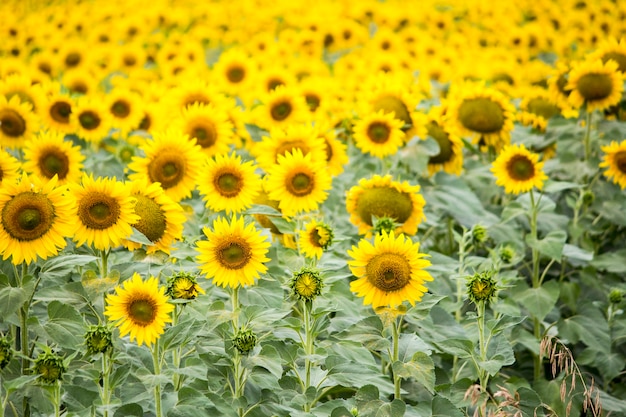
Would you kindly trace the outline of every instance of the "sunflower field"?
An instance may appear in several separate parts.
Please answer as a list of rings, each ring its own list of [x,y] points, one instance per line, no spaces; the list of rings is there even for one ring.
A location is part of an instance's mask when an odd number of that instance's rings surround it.
[[[626,416],[626,42],[626,1],[616,0],[361,0],[280,1],[256,0],[3,0],[0,7],[0,417],[60,416],[73,417],[287,417],[533,417]]]

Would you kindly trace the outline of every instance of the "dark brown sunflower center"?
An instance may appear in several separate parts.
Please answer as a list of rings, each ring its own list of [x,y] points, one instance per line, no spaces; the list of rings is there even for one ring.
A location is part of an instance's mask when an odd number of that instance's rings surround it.
[[[214,185],[216,189],[222,196],[227,197],[233,197],[239,194],[243,186],[243,182],[241,176],[237,173],[226,171],[228,172],[223,172],[216,175],[214,181]]]
[[[367,131],[367,136],[372,142],[380,144],[385,143],[389,140],[391,134],[391,130],[387,124],[379,122],[374,122],[369,125]]]
[[[273,78],[274,79],[270,79],[267,83],[267,92],[272,91],[278,87],[279,86],[284,85],[284,83],[283,81],[279,79]]]
[[[152,299],[140,299],[136,300],[133,300],[128,307],[128,315],[135,325],[144,327],[149,325],[153,323],[156,316],[157,310],[155,303]]]
[[[116,199],[108,195],[96,191],[92,191],[81,198],[78,204],[78,216],[85,227],[92,229],[103,230],[115,225],[120,217],[121,212],[119,204]]]
[[[563,95],[568,96],[570,92],[567,90],[565,88],[568,83],[568,81],[565,75],[561,74],[557,80],[556,85],[558,89]]]
[[[303,155],[307,155],[310,150],[309,146],[303,140],[299,140],[289,140],[282,143],[278,146],[275,152],[276,157],[274,162],[278,162],[278,156],[285,156],[287,152],[293,153],[295,149],[300,149]]]
[[[226,71],[226,76],[229,81],[233,83],[238,83],[242,81],[244,79],[245,75],[245,69],[241,67],[235,66],[230,68],[229,68],[227,72]]]
[[[28,191],[20,193],[7,202],[2,211],[2,226],[12,238],[21,241],[31,241],[39,238],[45,235],[54,223],[55,213],[53,204],[46,196],[38,193]]]
[[[405,125],[404,130],[408,129],[412,125],[412,121],[409,110],[406,104],[400,99],[394,96],[390,95],[383,95],[373,102],[373,109],[376,111],[382,110],[386,113],[394,112],[394,118],[403,121]]]
[[[44,151],[38,162],[39,168],[43,175],[50,179],[57,174],[59,179],[65,179],[69,170],[69,160],[66,154],[57,148],[49,148]]]
[[[308,195],[313,191],[315,184],[314,178],[308,173],[299,172],[294,174],[286,181],[285,185],[289,193],[299,197],[303,196]]]
[[[398,254],[392,253],[383,253],[373,257],[368,263],[366,267],[367,278],[371,285],[382,291],[389,292],[397,291],[402,289],[409,283],[411,276],[411,268],[406,258]]]
[[[149,177],[152,182],[160,182],[163,188],[166,189],[173,187],[180,183],[184,177],[186,165],[183,157],[179,155],[170,153],[166,153],[156,157],[148,164],[148,173]]]
[[[68,124],[70,120],[71,108],[70,103],[63,101],[58,101],[53,104],[50,108],[49,113],[53,120],[59,123]]]
[[[313,230],[312,230],[310,234],[310,242],[313,246],[317,247],[322,248],[326,245],[327,241],[327,239],[323,238],[320,234],[318,229],[317,228]]]
[[[70,92],[78,94],[86,94],[89,90],[89,89],[86,83],[82,81],[75,81],[68,85]]]
[[[270,113],[273,120],[278,121],[282,121],[288,118],[292,111],[292,105],[288,102],[282,101],[276,103],[272,105]]]
[[[77,53],[73,52],[67,55],[65,59],[65,63],[67,67],[74,67],[81,63],[81,55]]]
[[[252,257],[251,249],[248,243],[244,240],[238,237],[234,237],[225,241],[217,247],[216,253],[218,260],[223,267],[234,270],[244,268]]]
[[[190,136],[196,139],[197,143],[203,148],[209,148],[215,144],[217,140],[217,132],[214,125],[211,123],[203,123],[205,124],[193,126],[190,130]]]
[[[9,109],[5,109],[0,112],[0,129],[4,135],[14,138],[20,137],[25,133],[26,129],[26,122],[19,113],[13,110]]]
[[[137,59],[135,56],[129,55],[125,55],[123,58],[123,62],[125,66],[130,67],[135,66],[137,63]]]
[[[517,181],[524,181],[529,179],[533,177],[535,173],[534,165],[532,161],[525,156],[521,155],[516,155],[508,162],[507,167],[507,172],[509,176],[513,179]]]
[[[429,164],[442,164],[451,160],[454,155],[452,146],[452,142],[450,141],[448,133],[436,123],[429,123],[427,127],[427,134],[436,140],[439,146],[439,153],[436,155],[430,156],[429,160]]]
[[[130,114],[131,110],[130,104],[127,101],[123,100],[116,100],[112,105],[110,109],[111,112],[115,117],[120,118],[125,118]]]
[[[334,156],[332,144],[330,142],[328,138],[324,137],[325,142],[325,146],[326,160],[327,162],[332,160],[333,156]]]
[[[81,125],[84,129],[88,130],[92,130],[97,129],[101,122],[99,115],[95,112],[87,110],[81,113],[78,118]]]
[[[610,95],[613,89],[613,82],[610,76],[606,74],[590,73],[582,76],[578,81],[576,87],[583,98],[587,101],[603,100]]]
[[[183,107],[187,107],[197,103],[197,104],[204,105],[208,105],[212,102],[211,101],[206,95],[199,93],[191,93],[187,95],[183,101]]]
[[[150,116],[147,114],[145,114],[139,126],[139,129],[147,131],[150,129],[152,123],[151,120]]]
[[[165,214],[159,205],[155,201],[148,197],[141,195],[136,195],[135,213],[140,217],[139,221],[132,225],[142,233],[152,242],[157,242],[164,236],[167,224]]]
[[[305,94],[305,99],[309,107],[310,111],[315,111],[319,106],[321,102],[321,100],[319,96],[312,94]]]
[[[615,154],[614,158],[615,164],[621,173],[626,174],[626,151],[620,151]]]
[[[615,60],[618,64],[618,70],[621,72],[626,72],[626,55],[616,52],[606,52],[602,57],[602,61],[605,63],[610,60]]]
[[[469,130],[484,134],[497,132],[501,130],[504,125],[504,114],[503,110],[499,104],[487,98],[480,98],[464,100],[459,109],[459,119],[463,126]]]
[[[534,98],[529,101],[527,107],[529,112],[533,113],[546,119],[549,119],[561,113],[558,107],[547,100],[542,98]]]
[[[403,223],[411,216],[413,209],[413,205],[410,196],[393,188],[385,187],[374,187],[376,188],[365,189],[358,199],[356,206],[356,210],[363,222],[369,225],[373,225],[373,216],[378,218],[387,217],[394,219],[396,222]]]

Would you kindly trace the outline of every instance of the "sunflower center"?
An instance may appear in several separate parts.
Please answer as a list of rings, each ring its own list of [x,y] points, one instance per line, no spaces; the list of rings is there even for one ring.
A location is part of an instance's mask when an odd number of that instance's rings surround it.
[[[193,127],[191,130],[190,136],[196,139],[197,143],[203,148],[209,148],[215,144],[217,140],[217,134],[214,124],[209,123],[202,125]]]
[[[382,110],[386,113],[394,112],[394,118],[400,120],[404,122],[405,126],[403,130],[407,129],[407,126],[412,126],[412,121],[409,110],[405,103],[400,99],[394,96],[390,95],[383,95],[376,99],[373,103],[373,109],[376,111]]]
[[[605,64],[608,60],[613,60],[617,62],[618,64],[618,70],[621,72],[626,72],[626,55],[616,52],[607,52],[602,56],[602,60]]]
[[[165,215],[158,204],[150,198],[142,195],[136,195],[135,213],[140,217],[139,221],[133,225],[138,230],[142,233],[152,242],[157,242],[164,236],[167,224]]]
[[[366,267],[367,280],[375,287],[380,290],[387,292],[391,292],[401,290],[409,283],[411,276],[411,268],[406,258],[398,254],[392,253],[382,253],[372,258],[368,263]]]
[[[277,103],[272,106],[271,111],[271,116],[273,120],[278,121],[282,121],[286,119],[290,115],[292,111],[292,105],[288,102],[283,101]]]
[[[127,117],[130,113],[130,107],[129,103],[124,100],[118,100],[113,103],[113,104],[110,109],[111,113],[116,117],[119,118],[123,118]]]
[[[450,141],[448,133],[436,123],[429,123],[427,127],[427,131],[428,135],[435,139],[439,146],[439,153],[436,155],[430,156],[429,160],[429,164],[442,164],[451,160],[453,156],[452,142]]]
[[[69,119],[71,112],[71,106],[68,102],[60,101],[55,103],[50,107],[49,114],[53,120],[59,123],[67,124],[69,123]]]
[[[464,127],[473,131],[484,134],[497,132],[501,130],[504,124],[504,114],[503,110],[499,104],[487,98],[476,98],[463,101],[459,109],[459,118]]]
[[[516,155],[511,159],[507,165],[507,171],[510,177],[517,181],[524,181],[529,179],[533,177],[535,173],[534,164],[526,156],[520,155]]]
[[[300,149],[303,155],[307,155],[310,150],[309,146],[302,140],[290,140],[282,143],[278,146],[275,152],[276,157],[274,162],[278,162],[278,156],[280,155],[285,156],[287,152],[293,153],[294,149]]]
[[[389,126],[384,123],[379,122],[375,122],[370,124],[367,131],[367,135],[372,142],[380,144],[385,143],[389,140],[391,133]]]
[[[587,101],[601,100],[609,96],[613,89],[613,83],[611,77],[606,74],[590,73],[582,76],[577,83],[577,89],[583,98]]]
[[[84,129],[91,130],[97,129],[101,122],[100,118],[98,114],[92,111],[86,111],[81,113],[78,119],[81,125]]]
[[[142,326],[144,327],[152,324],[156,316],[156,307],[153,301],[151,300],[138,299],[131,302],[128,308],[128,315],[134,323],[136,325]]]
[[[234,83],[238,83],[242,81],[244,79],[245,75],[245,70],[241,67],[232,67],[226,72],[226,76],[229,81]]]
[[[413,205],[410,196],[393,188],[385,187],[374,187],[376,188],[365,189],[358,199],[356,206],[356,210],[362,221],[371,226],[373,225],[373,216],[378,218],[387,217],[394,219],[396,222],[403,223],[410,217],[413,210]]]
[[[189,93],[185,98],[183,101],[183,107],[185,108],[192,105],[196,103],[203,105],[208,105],[211,103],[210,99],[206,96],[200,93]]]
[[[527,107],[529,112],[533,113],[546,119],[549,119],[559,114],[560,111],[558,107],[547,100],[542,98],[534,98],[529,101]]]
[[[620,151],[615,154],[614,158],[615,164],[621,173],[626,174],[626,151]]]
[[[166,189],[176,186],[183,178],[185,171],[185,160],[179,155],[173,154],[163,154],[158,156],[151,161],[148,167],[148,173],[152,182],[160,182],[163,188]]]
[[[65,61],[65,63],[67,67],[74,67],[78,65],[81,61],[81,55],[77,53],[70,53],[66,56]]]
[[[556,85],[559,91],[566,96],[568,96],[569,95],[569,91],[565,89],[566,85],[568,84],[568,80],[564,74],[561,74],[557,80]]]
[[[232,197],[238,195],[243,187],[243,182],[241,176],[236,173],[230,172],[224,172],[219,174],[215,178],[214,183],[215,187],[222,196],[227,197]]]
[[[315,111],[319,106],[321,101],[319,96],[312,94],[305,94],[305,99],[309,107],[310,111]]]
[[[20,241],[31,241],[39,238],[45,235],[52,226],[55,216],[54,207],[49,199],[45,196],[41,194],[32,192],[24,192],[17,195],[7,202],[2,210],[1,219],[2,226],[11,237]]]
[[[145,114],[139,125],[139,129],[142,130],[148,131],[149,130],[152,123],[151,124],[151,119],[149,115],[147,114]]]
[[[19,113],[10,109],[6,109],[0,112],[0,131],[7,136],[15,138],[19,137],[25,133],[26,129],[26,122]]]
[[[216,252],[218,260],[223,267],[234,270],[243,268],[249,261],[252,255],[250,248],[247,242],[241,238],[233,237],[219,245]]]
[[[85,195],[78,203],[78,216],[83,224],[88,228],[101,230],[106,229],[116,224],[120,216],[120,207],[118,202],[113,198],[99,192],[92,192]]]
[[[299,172],[287,179],[286,184],[285,183],[287,189],[291,194],[299,197],[307,195],[311,193],[314,188],[315,183],[314,178],[307,173]]]
[[[66,177],[69,170],[69,160],[66,154],[57,149],[47,149],[44,154],[39,160],[39,168],[45,177],[50,178],[57,174],[59,179],[63,179]]]

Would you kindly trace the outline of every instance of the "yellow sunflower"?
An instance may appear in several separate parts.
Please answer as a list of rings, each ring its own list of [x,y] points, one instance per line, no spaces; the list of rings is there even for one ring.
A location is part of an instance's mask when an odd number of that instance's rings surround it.
[[[35,175],[43,179],[50,179],[56,175],[59,180],[59,184],[66,184],[76,182],[80,180],[82,174],[83,162],[85,157],[81,152],[80,147],[73,145],[71,141],[64,140],[64,134],[53,131],[39,133],[34,140],[29,141],[26,145],[24,151],[24,169],[27,173]]]
[[[218,62],[213,67],[211,72],[217,84],[223,87],[225,93],[236,96],[247,91],[245,90],[252,86],[256,74],[258,70],[254,61],[247,53],[237,48],[230,48],[220,55]]]
[[[139,347],[143,344],[150,346],[154,344],[164,332],[165,324],[172,321],[171,313],[175,308],[174,304],[168,303],[169,298],[165,293],[165,287],[160,287],[158,279],[152,276],[144,281],[138,273],[134,273],[132,277],[115,288],[116,294],[107,294],[106,301],[105,315],[120,329],[120,337],[130,334],[130,342],[136,340]]]
[[[424,268],[431,265],[430,261],[423,259],[426,255],[419,252],[419,243],[413,243],[411,239],[402,234],[395,236],[393,232],[389,233],[385,232],[376,236],[373,244],[366,240],[362,239],[357,246],[348,251],[348,255],[353,259],[347,262],[351,271],[358,279],[350,283],[350,289],[360,297],[364,297],[363,304],[367,305],[371,304],[374,309],[387,306],[395,307],[407,301],[412,305],[419,301],[427,290],[425,283],[434,279]]]
[[[202,104],[194,103],[186,107],[182,112],[181,118],[175,123],[175,127],[196,141],[203,151],[208,157],[228,152],[233,141],[233,126],[229,120],[227,114],[221,107],[217,107],[211,104]]]
[[[621,99],[623,88],[623,78],[622,73],[618,70],[618,66],[617,62],[610,60],[604,63],[600,60],[591,61],[587,60],[574,65],[569,74],[568,82],[565,88],[572,91],[568,98],[571,105],[577,108],[581,108],[585,105],[587,111],[591,112],[595,110],[604,110],[618,103]]]
[[[93,142],[98,143],[109,136],[109,132],[112,126],[111,122],[111,118],[104,103],[96,100],[95,98],[80,97],[72,108],[70,116],[70,121],[74,127],[76,134],[83,139],[89,142]]]
[[[47,98],[43,101],[40,113],[43,125],[48,129],[58,131],[64,133],[73,133],[74,128],[70,122],[70,116],[72,112],[73,102],[72,98],[69,95],[58,92],[56,92],[46,97]]]
[[[361,119],[355,122],[353,129],[353,136],[356,146],[364,153],[369,153],[374,156],[380,158],[395,154],[402,145],[404,141],[404,134],[402,130],[404,122],[395,118],[394,113],[387,113],[383,110],[379,110],[378,112],[366,115]]]
[[[305,256],[311,258],[321,258],[324,251],[328,249],[333,242],[334,234],[333,230],[328,224],[314,220],[305,225],[305,229],[300,231],[298,243],[300,249]]]
[[[425,218],[423,210],[426,202],[420,193],[420,185],[409,185],[406,181],[401,183],[393,180],[391,175],[382,176],[375,175],[369,179],[361,179],[358,184],[349,190],[346,197],[346,208],[350,216],[350,220],[359,230],[360,234],[370,235],[376,218],[390,218],[400,225],[396,231],[411,235],[416,233],[419,225]]]
[[[451,90],[448,105],[447,121],[456,126],[460,135],[471,137],[474,144],[493,148],[498,151],[510,143],[510,134],[514,127],[515,109],[508,99],[501,92],[486,87],[479,83],[464,83]]]
[[[513,194],[517,194],[530,191],[534,187],[541,189],[547,177],[543,171],[543,162],[539,162],[539,155],[533,153],[527,149],[522,143],[518,145],[510,145],[504,148],[493,163],[491,170],[496,177],[496,184],[504,187],[506,193]]]
[[[29,75],[23,74],[11,74],[0,81],[0,96],[5,96],[10,102],[12,98],[17,96],[21,102],[29,104],[35,114],[41,109],[41,104],[45,96],[44,92],[40,85],[35,82]]]
[[[4,260],[10,257],[13,264],[17,265],[23,262],[30,263],[36,261],[38,257],[44,259],[55,255],[66,246],[67,242],[65,238],[74,235],[75,225],[72,217],[74,200],[71,196],[65,195],[65,187],[58,187],[56,178],[43,182],[23,174],[20,182],[12,182],[3,180],[0,190],[0,252]]]
[[[235,288],[254,284],[254,280],[267,271],[266,263],[271,260],[266,257],[270,244],[266,238],[255,227],[253,222],[245,226],[244,218],[234,215],[230,221],[222,217],[216,219],[213,223],[213,230],[206,228],[202,229],[208,240],[197,241],[197,249],[199,254],[196,258],[200,265],[200,269],[208,279],[213,279],[214,283],[218,286]]]
[[[326,160],[328,172],[333,176],[341,174],[344,170],[344,165],[348,163],[349,159],[347,151],[347,145],[338,139],[334,128],[327,126],[326,127],[324,121],[315,125],[319,135],[324,140],[325,146]]]
[[[12,155],[4,149],[0,149],[0,184],[11,184],[17,182],[20,177],[21,163]]]
[[[144,235],[152,244],[147,246],[145,251],[149,254],[159,251],[169,254],[173,243],[182,239],[184,224],[187,218],[183,208],[166,195],[159,183],[148,184],[144,181],[133,181],[131,185],[131,196],[135,198],[134,211],[140,219],[131,225]],[[127,240],[122,240],[123,245],[131,251],[141,247],[140,243]]]
[[[606,168],[603,174],[614,183],[619,185],[623,191],[626,187],[626,140],[619,143],[613,141],[608,145],[600,147],[604,153],[602,161],[599,165],[600,168]]]
[[[605,63],[610,60],[614,60],[618,65],[618,69],[622,74],[626,74],[626,38],[621,38],[619,41],[612,37],[600,44],[594,52],[587,57],[590,59],[601,59]]]
[[[38,119],[32,111],[30,104],[21,102],[19,96],[14,96],[8,101],[4,96],[0,95],[0,145],[11,148],[22,148],[31,137],[38,127]]]
[[[78,245],[88,244],[100,250],[104,250],[120,245],[125,238],[129,237],[132,233],[131,225],[137,223],[141,218],[135,214],[134,208],[136,199],[131,196],[129,186],[124,183],[108,178],[99,178],[95,179],[90,175],[83,175],[81,183],[70,184],[70,193],[75,197],[76,205],[72,218],[77,225],[77,230],[73,237]]]
[[[256,172],[256,165],[251,161],[243,162],[240,156],[233,153],[229,155],[217,155],[213,158],[207,160],[198,178],[198,190],[208,208],[214,211],[224,210],[228,214],[240,212],[250,207],[261,190],[262,179]]]
[[[304,155],[300,149],[294,149],[292,153],[287,151],[285,155],[278,155],[278,163],[268,171],[266,186],[269,198],[279,201],[279,207],[284,215],[292,216],[302,212],[315,211],[326,199],[333,179],[328,172],[324,160],[318,161],[313,160],[310,154]]]
[[[439,153],[435,155],[430,155],[428,162],[428,171],[431,176],[437,172],[442,170],[453,175],[460,175],[463,168],[463,141],[449,127],[438,118],[434,118],[426,125],[427,135],[436,140],[439,146]]]
[[[144,116],[142,105],[141,97],[136,93],[127,88],[121,87],[116,87],[106,94],[106,106],[111,117],[111,123],[113,128],[119,129],[122,136],[126,136],[131,131],[137,129],[140,125]]]
[[[278,86],[263,97],[262,102],[253,109],[250,116],[255,124],[261,127],[269,129],[273,127],[282,126],[306,121],[310,118],[310,114],[307,103],[296,87]]]
[[[152,140],[146,142],[142,148],[144,152],[144,157],[134,156],[128,168],[135,173],[129,174],[129,179],[133,181],[147,178],[150,183],[159,182],[168,196],[177,202],[190,196],[195,186],[196,180],[205,157],[197,144],[186,135],[174,130],[169,130],[164,132],[154,132]]]

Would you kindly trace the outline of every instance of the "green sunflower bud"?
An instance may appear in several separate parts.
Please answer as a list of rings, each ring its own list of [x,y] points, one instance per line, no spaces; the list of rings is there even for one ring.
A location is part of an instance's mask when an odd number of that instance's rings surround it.
[[[497,289],[497,284],[493,276],[493,271],[484,271],[486,272],[477,273],[467,278],[467,291],[469,299],[476,304],[480,302],[489,303],[495,296]]]
[[[582,199],[583,205],[588,206],[589,206],[593,203],[595,199],[595,195],[592,191],[588,190],[586,191],[585,191],[582,197]]]
[[[376,235],[382,235],[383,232],[390,233],[396,230],[399,225],[391,218],[385,217],[375,219],[373,227]]]
[[[179,272],[167,278],[167,287],[166,294],[174,299],[193,300],[200,294],[205,294],[205,292],[199,284],[197,283],[196,276],[185,272]]]
[[[10,341],[6,338],[0,338],[0,370],[4,369],[8,365],[12,358],[13,354],[13,350],[12,350]]]
[[[64,363],[63,358],[53,353],[48,349],[40,354],[36,359],[34,363],[34,370],[39,376],[39,380],[45,383],[51,384],[62,379],[63,374],[67,371],[67,369]]]
[[[257,337],[254,332],[250,329],[245,329],[241,328],[234,337],[233,342],[234,347],[238,350],[241,355],[246,355],[253,350],[257,343]]]
[[[483,226],[479,224],[476,224],[472,229],[472,239],[475,244],[481,244],[486,242],[489,237],[488,234],[488,230]]]
[[[617,304],[621,303],[624,297],[624,291],[621,291],[623,290],[617,288],[613,288],[610,292],[608,297],[611,304]]]
[[[290,285],[293,297],[297,298],[304,301],[313,301],[319,294],[320,296],[323,287],[323,283],[318,270],[311,268],[304,267],[299,271],[294,273]]]
[[[511,263],[516,254],[515,250],[512,246],[507,245],[502,247],[499,250],[499,256],[503,263]]]
[[[97,326],[90,326],[90,327],[84,336],[85,342],[86,347],[89,354],[104,353],[112,349],[113,345],[112,340],[112,333],[110,329],[106,326],[99,325]]]

